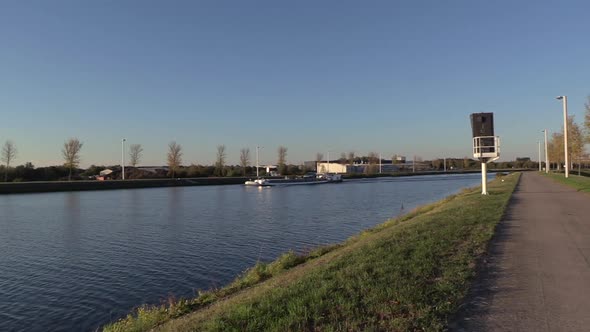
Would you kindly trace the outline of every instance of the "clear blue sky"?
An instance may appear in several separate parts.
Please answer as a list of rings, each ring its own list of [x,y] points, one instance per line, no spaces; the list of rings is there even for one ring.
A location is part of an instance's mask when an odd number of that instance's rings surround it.
[[[121,137],[126,137],[129,143],[141,143],[145,149],[143,165],[164,164],[168,141],[175,140],[184,147],[184,163],[212,164],[217,144],[226,144],[229,163],[237,163],[240,148],[262,146],[261,162],[275,162],[278,145],[287,146],[289,163],[315,159],[315,153],[330,151],[335,157],[344,152],[416,155],[426,158],[469,156],[471,149],[469,114],[475,112],[495,112],[496,134],[502,136],[503,161],[526,155],[537,159],[537,143],[544,127],[557,132],[562,122],[561,104],[554,96],[569,95],[569,110],[581,122],[586,98],[590,91],[590,44],[588,40],[590,3],[586,1],[119,1],[0,1],[0,143],[11,138],[18,146],[17,165],[31,160],[35,165],[62,164],[60,149],[66,138],[77,137],[84,142],[81,166],[119,163]]]

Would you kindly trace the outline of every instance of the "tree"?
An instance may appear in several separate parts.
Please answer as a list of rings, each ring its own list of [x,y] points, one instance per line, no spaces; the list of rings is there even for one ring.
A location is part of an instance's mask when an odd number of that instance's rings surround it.
[[[11,161],[13,161],[16,156],[17,152],[16,146],[15,145],[11,140],[7,140],[4,145],[2,149],[2,153],[1,156],[2,160],[5,164],[5,177],[4,181],[7,182],[8,180],[8,170],[10,166]]]
[[[139,164],[140,160],[142,156],[143,149],[141,145],[142,144],[131,144],[130,147],[129,153],[130,157],[130,164],[134,167]]]
[[[62,154],[65,161],[64,166],[69,169],[68,180],[71,181],[72,169],[77,168],[80,162],[80,153],[83,143],[76,138],[70,138],[65,142],[62,150]]]
[[[225,150],[226,149],[225,145],[218,145],[217,148],[217,154],[215,166],[215,175],[218,176],[224,176],[224,171],[226,155]]]
[[[584,144],[585,138],[580,126],[575,122],[575,118],[573,115],[568,117],[568,157],[570,164],[577,160],[579,162],[584,153]],[[558,170],[561,169],[561,165],[565,162],[564,151],[564,142],[563,127],[560,133],[553,133],[548,145],[548,152],[550,161],[556,162],[558,166]]]
[[[444,161],[439,158],[438,158],[431,161],[431,165],[433,169],[438,170],[442,169],[444,167],[443,162]]]
[[[349,151],[351,152],[348,152],[348,163],[352,165],[354,164],[355,160],[355,153],[353,151]]]
[[[318,164],[319,166],[323,159],[323,157],[324,157],[322,153],[318,152],[317,154],[316,152],[315,162],[316,160],[316,172],[324,173],[323,167],[325,167],[322,164],[321,168],[323,169],[318,168]]]
[[[177,170],[180,166],[182,162],[182,148],[180,144],[178,144],[174,141],[171,141],[168,146],[169,148],[167,156],[167,162],[169,169],[169,174],[174,178]]]
[[[561,165],[564,161],[564,138],[562,132],[558,133],[553,133],[548,143],[548,150],[549,160],[557,164],[558,171],[561,167]]]
[[[469,169],[471,166],[471,159],[467,157],[464,157],[463,162],[463,168],[465,169]]]
[[[316,162],[320,162],[322,161],[324,156],[323,155],[323,154],[318,152],[317,154],[316,152]]]
[[[242,148],[240,152],[240,164],[242,168],[244,177],[246,174],[246,168],[249,166],[250,162],[250,152],[249,148]]]
[[[340,164],[345,165],[346,165],[347,161],[346,153],[344,152],[342,152],[339,160]]]
[[[278,163],[277,161],[279,173],[283,175],[287,171],[286,164],[287,148],[283,146],[279,146],[277,150],[278,154]]]
[[[585,118],[584,122],[585,132],[585,141],[586,143],[590,143],[590,96],[587,97],[587,101],[585,104]]]
[[[568,154],[570,161],[570,163],[574,163],[576,160],[579,164],[581,159],[584,152],[584,148],[585,138],[582,130],[579,125],[575,121],[575,117],[575,115],[568,116]]]
[[[379,155],[375,152],[369,152],[369,153],[367,157],[368,165],[365,169],[365,173],[369,174],[373,174],[377,172],[378,168],[377,164],[379,160]]]

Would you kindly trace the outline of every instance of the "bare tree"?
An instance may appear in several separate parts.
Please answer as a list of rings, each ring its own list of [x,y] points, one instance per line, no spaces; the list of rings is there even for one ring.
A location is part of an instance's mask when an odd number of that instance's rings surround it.
[[[590,96],[587,97],[587,101],[585,104],[585,117],[584,121],[585,133],[585,141],[586,143],[590,143]]]
[[[240,164],[242,168],[244,177],[246,174],[246,168],[249,166],[250,162],[250,152],[249,148],[242,148],[240,152]]]
[[[65,142],[62,150],[62,154],[65,161],[64,166],[69,167],[69,173],[68,180],[71,182],[72,170],[78,166],[80,162],[80,153],[83,143],[76,138],[70,138]]]
[[[130,164],[134,167],[140,163],[140,160],[142,156],[143,149],[141,145],[142,144],[131,144],[130,147],[129,153],[130,157]]]
[[[368,163],[369,163],[365,170],[366,173],[369,174],[373,174],[377,172],[378,167],[376,164],[378,163],[379,159],[379,155],[375,152],[369,152],[368,157]]]
[[[348,162],[352,165],[354,164],[355,154],[353,151],[349,151],[351,152],[348,152]]]
[[[279,146],[278,150],[277,148],[278,156],[278,160],[277,164],[278,164],[279,173],[284,174],[285,174],[286,170],[286,164],[287,148],[283,146]]]
[[[316,172],[318,172],[321,170],[318,167],[323,160],[323,154],[319,152],[317,153],[316,154],[316,160],[315,158],[316,164]]]
[[[344,152],[342,152],[340,156],[339,162],[341,163],[339,164],[346,165],[347,161],[346,153]]]
[[[169,150],[167,156],[167,161],[169,169],[169,174],[171,174],[172,178],[174,178],[177,170],[180,165],[181,165],[182,161],[182,148],[180,144],[178,144],[174,141],[173,141],[168,144]]]
[[[5,177],[4,181],[7,182],[8,178],[8,170],[10,166],[10,162],[16,157],[17,151],[15,144],[10,140],[7,140],[4,145],[2,149],[2,153],[1,157],[6,166],[5,167]]]
[[[215,166],[215,175],[220,176],[224,176],[224,171],[226,155],[225,149],[226,149],[225,145],[218,145],[217,148],[217,154]]]
[[[318,152],[317,154],[316,152],[316,162],[321,162],[323,159],[323,154]]]

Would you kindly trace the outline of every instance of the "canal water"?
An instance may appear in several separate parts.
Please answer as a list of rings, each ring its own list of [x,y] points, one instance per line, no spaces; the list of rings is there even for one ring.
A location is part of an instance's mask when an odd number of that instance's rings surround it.
[[[351,180],[338,184],[261,188],[238,186],[214,186],[33,194],[0,196],[0,331],[91,331],[126,314],[135,307],[144,303],[157,304],[170,297],[191,297],[201,290],[225,285],[258,260],[268,261],[289,250],[302,251],[320,245],[339,242],[364,229],[374,226],[423,204],[438,200],[463,188],[479,185],[480,174]]]

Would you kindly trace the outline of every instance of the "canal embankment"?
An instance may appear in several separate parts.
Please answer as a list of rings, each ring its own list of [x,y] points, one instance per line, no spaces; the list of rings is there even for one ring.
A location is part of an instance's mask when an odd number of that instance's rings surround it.
[[[171,300],[159,306],[143,306],[125,318],[104,328],[105,331],[143,331],[155,328],[161,331],[180,331],[197,330],[212,331],[235,330],[245,331],[278,330],[443,330],[463,299],[475,274],[477,263],[484,253],[507,206],[520,175],[516,173],[491,182],[488,187],[489,195],[483,197],[478,189],[466,190],[436,203],[427,205],[361,233],[340,244],[324,247],[303,254],[287,253],[272,263],[259,263],[245,272],[229,285],[223,288],[200,292],[198,296],[191,299]]]
[[[11,194],[34,193],[53,192],[76,191],[108,190],[123,189],[157,188],[164,187],[196,186],[211,185],[219,185],[242,184],[249,178],[241,177],[224,177],[222,178],[185,178],[163,179],[116,180],[102,181],[62,181],[40,182],[20,182],[4,183],[0,184],[0,194]]]

